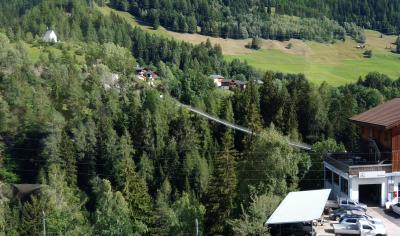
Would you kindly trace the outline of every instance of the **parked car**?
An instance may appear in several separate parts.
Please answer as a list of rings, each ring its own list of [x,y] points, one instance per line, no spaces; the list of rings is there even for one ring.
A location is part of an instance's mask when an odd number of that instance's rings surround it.
[[[372,217],[367,215],[355,215],[353,216],[345,217],[340,220],[339,223],[344,224],[358,224],[356,223],[360,220],[365,220],[374,225],[383,225],[383,221],[377,218]]]
[[[386,236],[387,232],[384,226],[382,225],[375,225],[370,223],[369,221],[361,219],[362,220],[358,220],[356,224],[333,224],[334,233],[337,235],[345,234],[350,235],[371,236]]]
[[[395,212],[395,213],[400,215],[400,203],[398,203],[391,206],[392,207],[392,211]]]
[[[344,209],[338,208],[340,209],[333,210],[333,211],[329,213],[329,218],[330,220],[334,220],[339,221],[342,216],[348,213],[350,213],[349,210],[345,209]]]
[[[356,210],[363,209],[361,210],[367,211],[367,205],[362,203],[360,203],[351,199],[345,198],[339,198],[338,201],[339,207],[342,208],[346,208],[352,210]]]
[[[337,201],[333,200],[327,200],[326,204],[325,205],[325,210],[332,210],[339,209],[339,205]]]
[[[342,218],[350,216],[363,216],[365,215],[365,212],[362,210],[356,210],[340,209],[336,209],[338,210],[334,210],[331,214],[330,212],[329,218],[332,220],[340,221]],[[358,217],[360,218],[362,217]]]

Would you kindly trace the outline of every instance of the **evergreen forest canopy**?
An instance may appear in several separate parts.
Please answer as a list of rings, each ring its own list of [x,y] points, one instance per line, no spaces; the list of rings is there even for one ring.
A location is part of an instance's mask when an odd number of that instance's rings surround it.
[[[229,63],[223,60],[220,47],[205,43],[196,46],[152,35],[131,27],[117,16],[102,17],[89,2],[76,0],[10,1],[0,0],[0,138],[0,235],[41,235],[44,216],[48,234],[62,235],[194,235],[196,218],[201,235],[229,234],[242,235],[266,234],[265,220],[289,191],[322,187],[321,153],[328,151],[358,150],[358,133],[356,127],[348,121],[348,117],[377,105],[385,100],[400,96],[400,80],[393,80],[380,73],[371,73],[354,84],[337,87],[310,84],[303,75],[271,73],[262,74],[246,64],[235,60]],[[194,106],[208,113],[250,128],[260,133],[259,137],[245,135],[209,121],[177,106],[174,99]],[[246,90],[219,91],[209,78],[209,74],[222,74],[227,78],[248,80]],[[138,63],[159,72],[160,79],[153,88],[136,79],[135,68]],[[288,146],[288,138],[314,144],[314,153],[305,153]],[[13,193],[21,183],[40,184],[40,191],[16,197]],[[62,43],[47,44],[40,41],[48,26],[55,28]]]
[[[157,28],[161,25],[170,30],[187,33],[194,33],[198,32],[204,35],[218,37],[239,39],[253,37],[259,37],[267,39],[287,40],[291,38],[295,38],[309,40],[315,40],[321,42],[332,42],[336,40],[344,40],[346,35],[350,36],[360,42],[364,42],[365,38],[362,28],[353,23],[353,21],[342,21],[340,24],[336,21],[320,15],[311,15],[311,17],[305,17],[301,14],[295,14],[297,9],[299,12],[305,6],[293,4],[296,9],[289,9],[292,11],[285,12],[286,8],[291,6],[291,1],[281,7],[281,1],[247,0],[220,1],[208,0],[185,0],[173,1],[169,0],[165,1],[153,0],[111,0],[110,5],[116,9],[129,12]],[[308,7],[313,9],[313,5],[309,3]]]

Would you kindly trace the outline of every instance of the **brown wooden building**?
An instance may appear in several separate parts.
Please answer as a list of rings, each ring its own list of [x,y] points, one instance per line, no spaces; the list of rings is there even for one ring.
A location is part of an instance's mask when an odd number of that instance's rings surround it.
[[[378,149],[381,154],[380,155],[383,160],[386,159],[392,163],[392,172],[396,172],[400,171],[400,98],[395,98],[369,110],[353,117],[350,120],[356,123],[360,126],[362,139],[367,143],[369,143],[368,148],[364,148],[364,151],[372,152],[376,152],[372,146],[371,142],[375,142]]]
[[[361,152],[353,153],[331,153],[326,156],[324,162],[324,186],[331,189],[331,198],[344,197],[372,205],[378,205],[393,204],[399,202],[400,184],[400,98],[395,98],[360,114],[350,118],[350,120],[359,126],[362,140]]]

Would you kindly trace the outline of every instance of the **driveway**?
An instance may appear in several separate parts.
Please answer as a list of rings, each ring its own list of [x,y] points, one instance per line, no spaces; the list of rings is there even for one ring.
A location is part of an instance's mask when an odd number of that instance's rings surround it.
[[[367,214],[368,214],[374,217],[382,219],[383,222],[387,230],[388,234],[388,236],[399,236],[400,234],[400,215],[394,214],[391,210],[387,210],[379,207],[368,207]]]

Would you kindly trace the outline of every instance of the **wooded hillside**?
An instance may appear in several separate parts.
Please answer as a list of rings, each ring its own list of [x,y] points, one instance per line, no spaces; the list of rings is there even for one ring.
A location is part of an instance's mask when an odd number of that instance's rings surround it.
[[[146,33],[138,28],[132,28],[117,15],[101,16],[87,1],[69,0],[44,0],[31,5],[26,1],[13,2],[0,0],[1,7],[0,47],[0,235],[42,235],[44,218],[48,235],[195,235],[197,219],[199,235],[241,235],[268,234],[264,224],[279,202],[289,191],[322,187],[321,152],[332,150],[358,150],[356,127],[347,118],[393,97],[400,96],[400,80],[392,80],[381,73],[371,73],[356,83],[338,87],[310,84],[302,74],[262,73],[237,60],[227,63],[223,58],[220,47],[205,43],[196,46]],[[254,130],[258,135],[248,135],[217,124],[177,106],[176,99],[210,114]],[[228,79],[236,79],[247,83],[245,89],[220,90],[209,77],[217,73]],[[135,70],[139,67],[145,67],[157,72],[160,77],[152,84],[140,80]],[[288,140],[303,141],[315,146],[314,152],[308,153],[289,146]],[[60,43],[46,43],[41,39],[48,26],[58,33]],[[5,18],[13,16],[15,20],[5,24]]]

